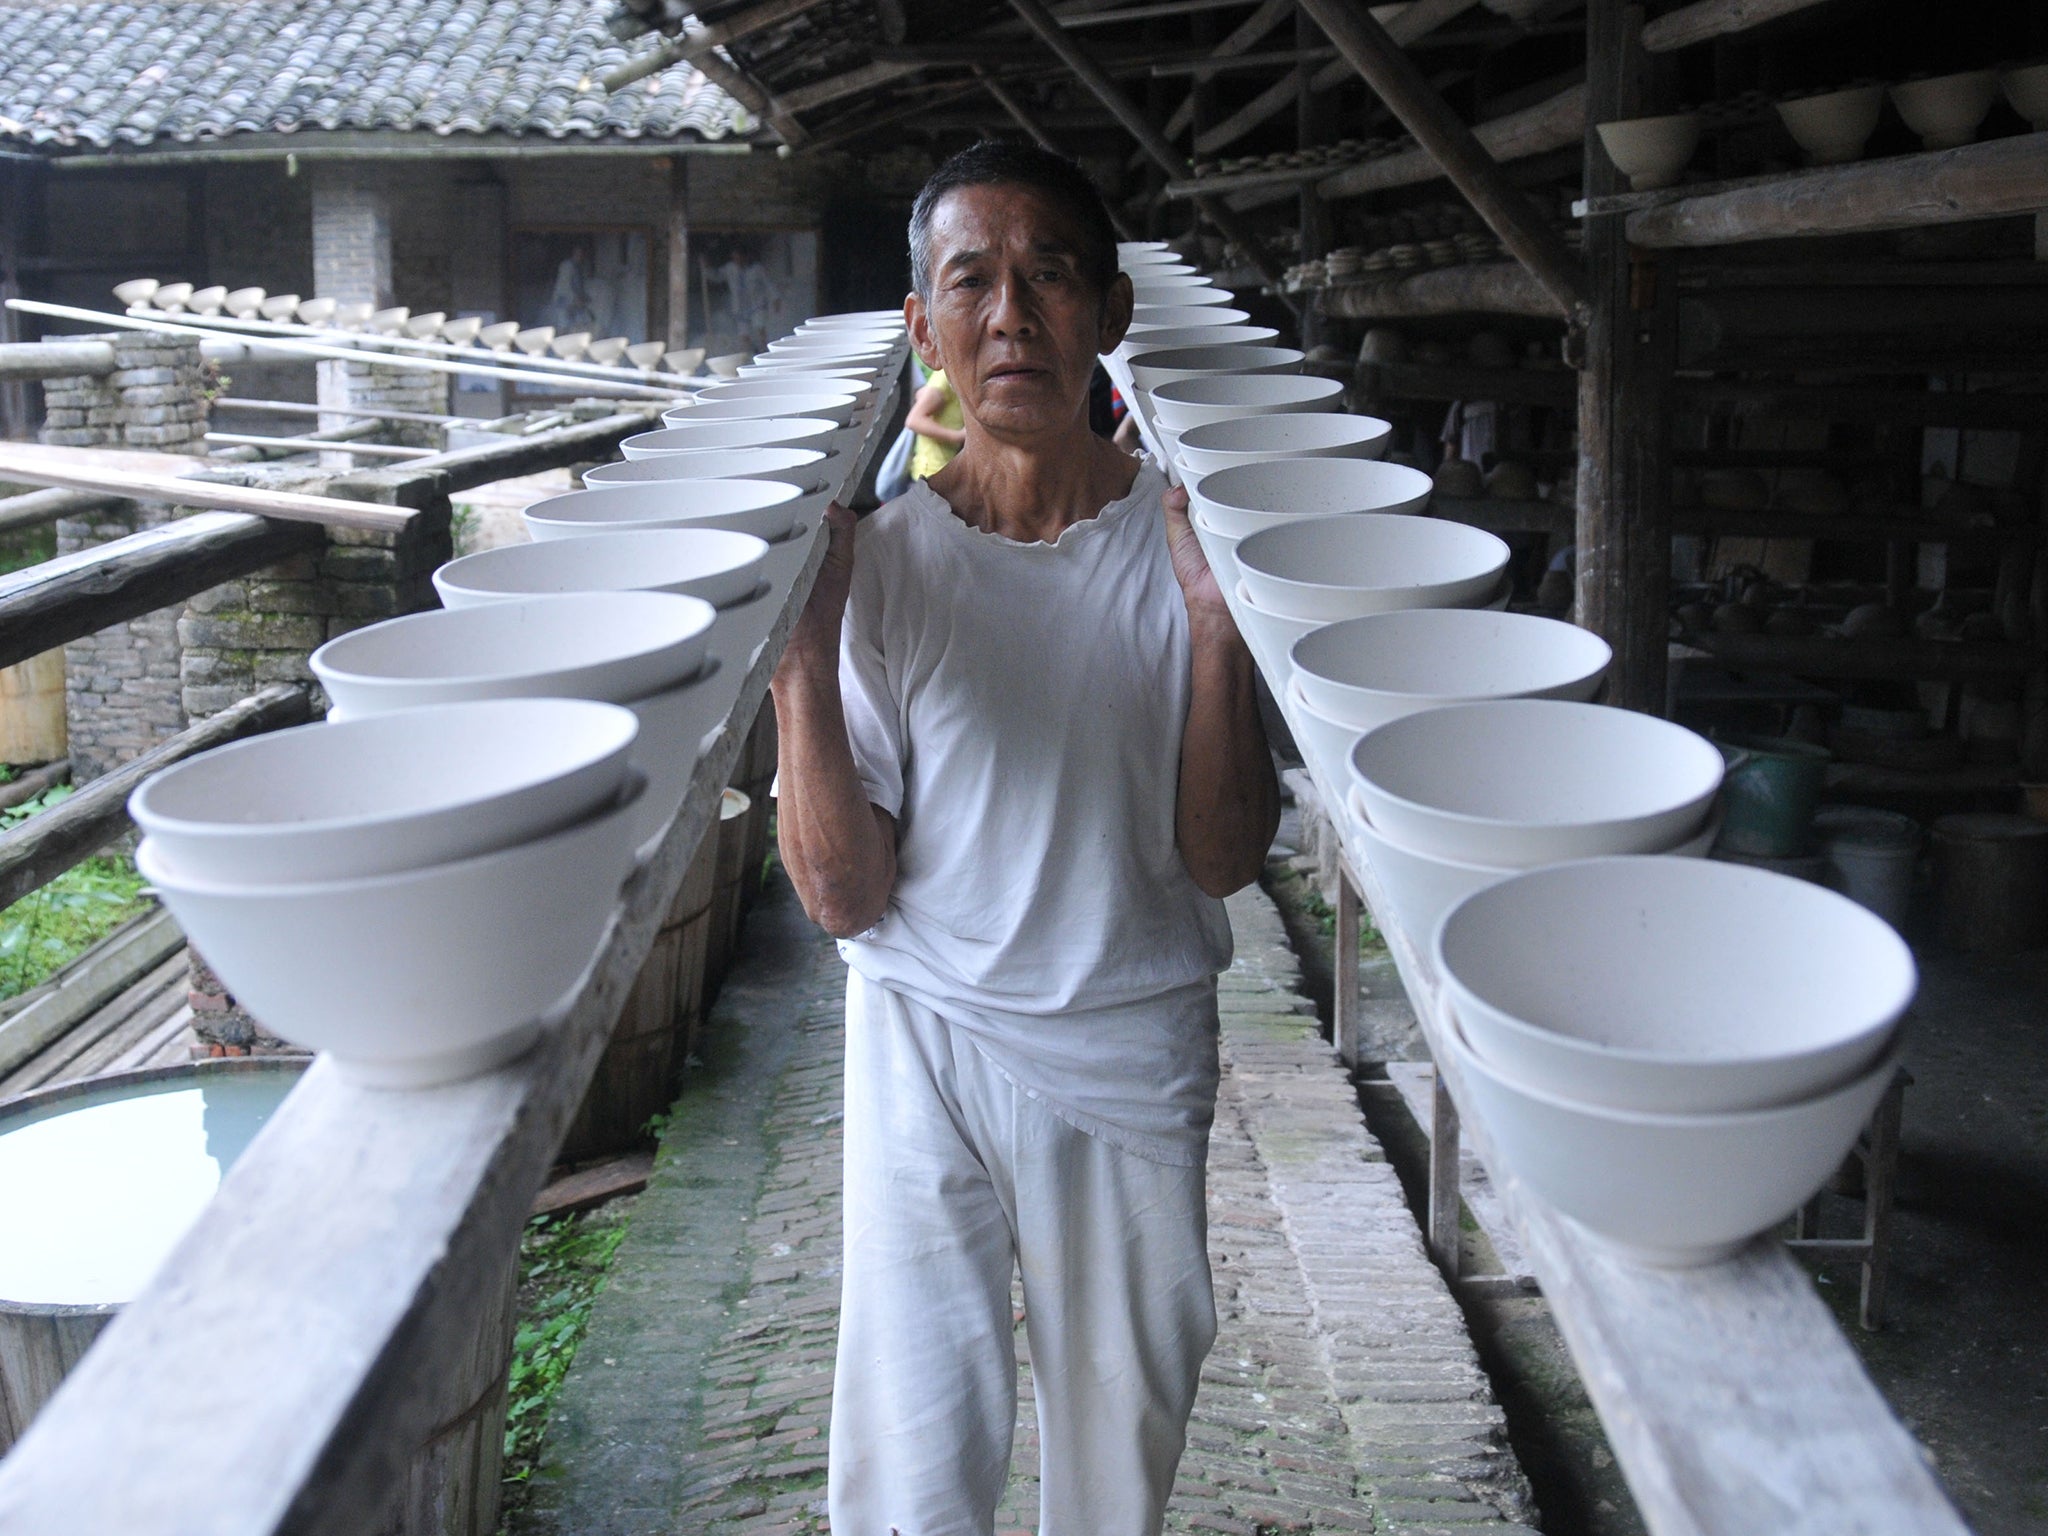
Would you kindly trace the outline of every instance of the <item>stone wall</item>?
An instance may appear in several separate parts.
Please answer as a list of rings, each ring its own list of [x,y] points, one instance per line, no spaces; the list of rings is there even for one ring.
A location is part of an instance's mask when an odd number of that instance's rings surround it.
[[[66,646],[66,716],[74,783],[85,783],[117,767],[184,727],[175,610],[163,610],[111,626]],[[112,344],[117,368],[106,376],[45,381],[46,416],[40,438],[51,445],[200,452],[207,420],[202,363],[196,339],[123,332],[91,338]],[[57,554],[61,556],[119,539],[171,520],[174,509],[155,503],[122,503],[118,508],[56,523]]]

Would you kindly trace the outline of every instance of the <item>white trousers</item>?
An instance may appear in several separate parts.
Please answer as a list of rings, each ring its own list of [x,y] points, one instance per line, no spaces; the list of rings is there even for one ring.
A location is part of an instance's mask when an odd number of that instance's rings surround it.
[[[845,1264],[830,1442],[830,1516],[834,1536],[989,1536],[1008,1471],[1018,1388],[1010,1291],[1013,1272],[1021,1270],[1041,1447],[1041,1536],[1154,1536],[1160,1532],[1203,1362],[1216,1335],[1202,1170],[1154,1164],[1071,1127],[1000,1074],[965,1035],[925,1008],[851,973],[848,981],[844,1197]]]

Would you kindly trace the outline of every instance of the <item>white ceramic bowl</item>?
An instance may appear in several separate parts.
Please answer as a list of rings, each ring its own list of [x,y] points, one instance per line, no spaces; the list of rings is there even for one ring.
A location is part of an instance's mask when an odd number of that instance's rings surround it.
[[[886,329],[891,327],[900,332],[905,326],[901,307],[892,309],[873,309],[861,311],[828,313],[811,317],[797,326],[798,333],[840,329]]]
[[[559,832],[469,859],[360,879],[289,886],[200,882],[180,875],[151,838],[137,847],[137,866],[238,1001],[280,1038],[332,1054],[345,1075],[375,1085],[412,1088],[454,1081],[490,1070],[521,1054],[562,1006],[595,957],[634,859],[634,815],[645,785],[637,778],[613,805]]]
[[[1231,305],[1236,295],[1229,290],[1211,285],[1205,280],[1164,277],[1154,280],[1137,274],[1134,278],[1134,299],[1136,307]]]
[[[466,858],[550,834],[594,814],[622,789],[638,724],[613,704],[549,698],[488,700],[397,712],[371,719],[313,724],[266,734],[201,753],[151,776],[129,797],[130,814],[172,867],[188,879],[233,884],[303,884],[384,874]]]
[[[729,479],[772,480],[790,484],[807,494],[830,488],[840,468],[836,456],[808,448],[763,447],[658,454],[652,457],[597,466],[583,473],[585,488],[676,480]]]
[[[1240,464],[1280,458],[1382,458],[1392,434],[1392,424],[1374,417],[1322,412],[1249,415],[1207,422],[1179,431],[1176,451],[1185,470],[1202,475]]]
[[[671,428],[699,422],[808,417],[829,420],[844,429],[852,420],[861,402],[856,393],[809,391],[777,391],[756,397],[707,400],[663,412],[663,422]]]
[[[1376,461],[1341,459],[1298,459],[1268,461],[1236,466],[1198,477],[1188,482],[1191,501],[1217,531],[1242,538],[1293,519],[1349,513],[1405,514],[1422,510],[1434,488],[1428,475],[1401,465]]]
[[[652,857],[685,798],[708,736],[722,727],[724,709],[730,705],[730,690],[715,685],[709,670],[681,686],[629,702],[627,706],[637,718],[640,731],[631,759],[633,769],[645,776],[648,788],[636,813],[634,839],[638,859]]]
[[[1520,867],[1619,853],[1646,853],[1670,847],[1699,829],[1723,780],[1720,751],[1693,731],[1645,714],[1586,703],[1540,699],[1509,699],[1424,710],[1379,726],[1359,741],[1350,764],[1366,816],[1388,836],[1434,855],[1481,864]]]
[[[900,336],[849,329],[824,333],[796,335],[776,341],[755,357],[756,362],[772,358],[829,357],[867,362],[879,362],[891,356],[900,342]]]
[[[1554,619],[1479,609],[1415,609],[1346,620],[1292,651],[1288,660],[1304,696],[1321,712],[1366,730],[1426,709],[1503,698],[1591,699],[1603,681],[1613,653],[1605,641],[1587,631]]]
[[[739,380],[784,379],[795,377],[873,381],[883,372],[879,365],[849,363],[773,360],[765,362],[743,364],[739,369]]]
[[[1241,583],[1236,567],[1234,551],[1238,540],[1235,536],[1223,535],[1207,524],[1199,512],[1194,511],[1190,520],[1207,562],[1217,578],[1221,589],[1226,592],[1235,592]]]
[[[676,480],[592,488],[543,499],[524,509],[523,518],[535,542],[580,537],[591,534],[666,529],[726,529],[773,541],[786,537],[801,515],[822,506],[827,492],[804,493],[796,486],[777,480]]]
[[[1162,266],[1175,265],[1179,263],[1147,263],[1140,272],[1132,274],[1134,285],[1164,290],[1204,288],[1212,286],[1212,281],[1207,275],[1192,271],[1176,273],[1161,270]]]
[[[1777,102],[1776,109],[1785,127],[1814,164],[1844,163],[1858,159],[1878,123],[1884,98],[1883,86],[1865,85]]]
[[[1984,118],[1998,96],[1998,78],[1993,70],[1981,69],[1892,85],[1890,95],[1902,118],[1930,150],[1957,147],[1973,141]]]
[[[728,400],[771,400],[793,395],[814,396],[824,392],[851,395],[862,409],[874,396],[875,384],[869,379],[845,378],[826,381],[804,372],[792,370],[786,373],[778,373],[709,386],[697,392],[693,403],[701,405]]]
[[[700,599],[663,593],[609,592],[527,598],[456,611],[434,610],[392,619],[332,639],[313,653],[309,663],[341,714],[354,719],[422,705],[482,698],[570,697],[622,703],[680,685],[701,670],[716,610]]]
[[[1150,403],[1154,416],[1164,428],[1183,433],[1205,423],[1254,415],[1335,411],[1341,408],[1343,386],[1340,380],[1300,374],[1201,375],[1160,386],[1151,392]]]
[[[1332,819],[1343,825],[1342,802],[1347,792],[1349,752],[1362,732],[1356,727],[1334,719],[1310,707],[1295,680],[1290,678],[1278,689],[1284,700],[1284,712],[1298,748],[1319,785],[1324,787],[1338,802],[1332,813]]]
[[[1347,831],[1355,840],[1365,863],[1370,865],[1401,927],[1426,953],[1444,916],[1470,895],[1522,872],[1518,868],[1484,865],[1443,858],[1408,847],[1384,836],[1368,819],[1354,787],[1347,802]],[[1658,852],[1677,857],[1705,859],[1721,827],[1717,812],[1693,835],[1675,847]],[[1340,727],[1350,731],[1353,742],[1358,734],[1354,728]],[[1319,726],[1325,724],[1322,717],[1313,717]]]
[[[1242,325],[1250,319],[1248,312],[1227,306],[1166,306],[1144,306],[1136,309],[1126,337],[1126,341],[1157,331],[1182,328],[1210,328]]]
[[[1127,364],[1136,387],[1149,392],[1177,380],[1215,373],[1254,374],[1288,374],[1300,372],[1306,354],[1295,348],[1251,344],[1227,345],[1194,346],[1141,352]]]
[[[1129,334],[1117,350],[1117,355],[1131,363],[1147,352],[1174,351],[1195,347],[1244,346],[1272,346],[1278,343],[1279,333],[1275,327],[1242,323],[1157,328]]]
[[[763,419],[666,422],[663,429],[626,438],[621,444],[622,456],[632,462],[668,454],[754,447],[793,447],[832,452],[840,429],[836,422],[822,418],[774,417]]]
[[[1717,1115],[1660,1115],[1598,1107],[1524,1087],[1483,1060],[1450,1029],[1442,1047],[1453,1056],[1466,1091],[1465,1109],[1483,1121],[1498,1155],[1534,1193],[1613,1249],[1638,1262],[1664,1268],[1699,1267],[1728,1257],[1791,1215],[1821,1187],[1853,1146],[1899,1068],[1895,1051],[1853,1080],[1827,1094],[1777,1108]]]
[[[1698,147],[1701,123],[1696,113],[1677,114],[1599,123],[1597,133],[1614,166],[1629,178],[1632,189],[1639,191],[1665,187],[1674,184]]]
[[[1581,861],[1528,872],[1472,897],[1447,914],[1434,937],[1432,953],[1469,1045],[1499,1072],[1527,1088],[1609,1108],[1661,1114],[1716,1114],[1771,1108],[1823,1095],[1867,1070],[1886,1048],[1917,986],[1912,953],[1886,922],[1847,898],[1813,883],[1745,865],[1664,857]]]
[[[648,591],[684,594],[723,608],[756,595],[769,545],[759,537],[740,531],[700,528],[596,532],[588,536],[502,546],[457,559],[435,570],[432,579],[445,607],[451,610],[560,593]]]
[[[1275,614],[1258,605],[1235,562],[1235,548],[1230,551],[1236,575],[1237,621],[1248,642],[1260,656],[1263,669],[1274,687],[1282,687],[1291,670],[1289,656],[1294,643],[1308,633],[1322,626],[1327,621]],[[1341,770],[1342,760],[1331,765]]]
[[[2001,83],[2008,103],[2038,131],[2048,127],[2048,64],[2038,63],[2005,71],[2001,76]]]
[[[1497,535],[1459,523],[1402,514],[1356,513],[1296,519],[1246,536],[1236,550],[1239,571],[1253,600],[1266,612],[1326,622],[1401,609],[1472,607],[1489,600],[1498,589],[1511,552]]]

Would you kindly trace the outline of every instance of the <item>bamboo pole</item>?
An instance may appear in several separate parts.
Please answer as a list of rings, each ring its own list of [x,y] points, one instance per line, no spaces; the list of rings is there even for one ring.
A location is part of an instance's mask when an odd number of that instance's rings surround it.
[[[1299,0],[1351,65],[1441,166],[1456,187],[1517,259],[1526,264],[1563,314],[1573,316],[1583,307],[1588,290],[1584,272],[1557,232],[1546,224],[1467,127],[1430,85],[1394,39],[1357,0]]]
[[[390,532],[403,531],[415,514],[411,510],[373,505],[344,499],[238,486],[178,476],[148,474],[97,467],[86,461],[68,465],[45,449],[34,455],[19,451],[18,445],[0,445],[0,479],[163,503],[243,512],[288,521]]]
[[[252,335],[238,340],[237,345],[279,352],[291,356],[374,363],[381,366],[536,383],[549,383],[596,393],[617,393],[639,398],[674,398],[676,390],[480,364],[451,362],[443,359],[290,339]],[[227,338],[232,334],[223,329],[12,298],[5,302],[12,309],[91,324],[216,340]]]

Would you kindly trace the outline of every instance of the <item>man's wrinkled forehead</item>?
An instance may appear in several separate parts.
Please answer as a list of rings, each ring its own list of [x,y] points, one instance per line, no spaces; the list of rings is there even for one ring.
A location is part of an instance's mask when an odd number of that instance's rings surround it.
[[[967,266],[1027,252],[1035,257],[1060,259],[1078,268],[1086,245],[1070,214],[1030,188],[997,184],[959,188],[945,196],[933,211],[930,242],[938,271]]]

